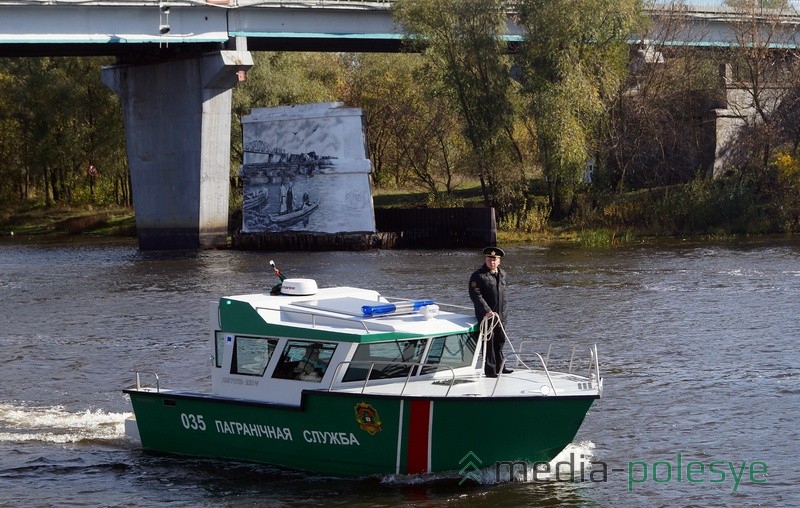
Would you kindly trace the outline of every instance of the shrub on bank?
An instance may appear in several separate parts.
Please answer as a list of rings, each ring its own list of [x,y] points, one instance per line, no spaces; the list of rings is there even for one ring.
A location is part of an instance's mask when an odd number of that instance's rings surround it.
[[[601,195],[584,194],[574,207],[569,227],[576,231],[580,244],[588,246],[611,246],[629,242],[638,237],[647,236],[724,236],[728,235],[790,233],[800,230],[800,161],[791,160],[792,164],[776,181],[758,184],[740,175],[719,179],[697,178],[686,184],[667,186],[621,193],[609,193]],[[557,227],[551,223],[550,228]]]
[[[634,228],[642,235],[664,236],[677,235],[710,234],[722,231],[733,233],[747,232],[747,220],[752,214],[753,197],[752,191],[745,186],[699,179],[686,184],[643,190],[614,196],[598,210],[601,222],[605,227],[618,228]]]

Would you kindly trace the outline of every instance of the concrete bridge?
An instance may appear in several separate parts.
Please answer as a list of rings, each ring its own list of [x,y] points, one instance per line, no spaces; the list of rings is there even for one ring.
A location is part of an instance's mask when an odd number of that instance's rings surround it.
[[[227,241],[231,105],[232,89],[254,63],[250,51],[318,51],[391,52],[400,50],[402,33],[391,17],[391,1],[313,0],[301,1],[251,0],[0,0],[0,57],[35,56],[116,56],[117,64],[103,70],[103,82],[121,96],[140,249],[149,250],[223,246]],[[632,40],[632,45],[661,43],[700,46],[737,44],[735,11],[718,6],[687,7],[680,11],[680,28],[666,31],[676,18],[668,6],[654,6],[649,11],[655,22],[648,41]],[[762,25],[777,22],[778,30],[773,45],[794,48],[799,15],[793,10],[763,18]],[[510,44],[521,40],[521,30],[509,19],[506,37]]]

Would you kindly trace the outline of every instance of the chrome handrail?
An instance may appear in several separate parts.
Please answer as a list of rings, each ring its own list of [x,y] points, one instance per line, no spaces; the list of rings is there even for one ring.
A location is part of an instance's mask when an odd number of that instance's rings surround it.
[[[156,385],[156,393],[160,392],[160,381],[159,377],[157,373],[153,371],[146,371],[143,373],[152,375],[155,377]],[[140,376],[140,372],[135,370],[136,388],[137,390],[141,390],[142,388]]]
[[[597,349],[597,344],[592,344],[589,349],[590,357],[590,373],[595,372],[599,378],[599,355]],[[535,352],[528,353],[523,351],[523,347],[528,344],[532,344],[536,341],[527,340],[520,342],[517,354],[511,356],[518,356],[517,363],[526,366],[522,358],[523,356],[535,354]],[[579,344],[572,345],[569,361],[566,367],[568,373],[572,373],[574,368],[576,352],[581,345]],[[550,362],[550,357],[553,346],[553,343],[549,343],[547,351],[544,361],[546,364]]]
[[[553,393],[553,395],[557,395],[556,390],[545,361],[543,357],[538,353],[534,352],[530,353],[537,356],[542,364],[542,368],[547,378]],[[534,370],[523,361],[518,353],[513,353],[512,356],[516,357],[517,365],[522,364],[529,372]],[[497,386],[501,376],[499,375],[495,381],[493,390],[490,396],[494,396]]]
[[[575,352],[577,348],[577,345],[573,345],[572,351],[568,367],[568,373],[570,373],[572,372],[572,368]]]
[[[600,375],[599,364],[599,355],[597,351],[597,345],[595,344],[589,349],[590,353],[589,378],[591,383],[593,372],[596,377],[596,381],[598,386],[598,390],[602,390],[602,379]]]
[[[589,348],[589,372],[587,378],[591,384],[596,382],[598,392],[602,392],[602,379],[600,375],[599,362],[599,356],[596,343]],[[524,353],[526,356],[535,355],[539,358],[544,372],[550,384],[553,394],[557,393],[547,365],[549,362],[553,344],[549,343],[547,353],[547,359],[544,359],[538,352]],[[522,358],[524,346],[535,341],[527,340],[519,343],[517,351],[511,344],[512,355],[506,356],[515,358],[515,367],[521,365],[529,371],[533,370]],[[567,373],[571,374],[573,370],[573,366],[575,355],[578,345],[573,345],[567,370]],[[492,395],[494,395],[498,385],[500,377],[498,376],[494,384]],[[498,323],[502,328],[502,323]]]
[[[256,306],[255,308],[256,312],[263,310],[269,310],[273,311],[293,313],[310,316],[311,318],[311,327],[316,328],[316,321],[317,317],[322,318],[328,318],[361,325],[367,333],[371,333],[366,322],[361,320],[354,316],[346,316],[348,317],[332,314],[309,311],[298,309],[283,307],[276,309],[266,307]]]
[[[524,347],[528,344],[536,344],[537,341],[529,340],[525,340],[520,342],[515,352],[520,359],[527,354],[534,354],[532,353],[524,353],[523,351]],[[544,358],[545,363],[549,363],[551,353],[553,344],[550,343],[546,354]],[[519,360],[519,363],[522,363],[522,365],[525,365],[523,361]],[[512,352],[514,349],[512,345]],[[510,339],[509,344],[511,345]]]

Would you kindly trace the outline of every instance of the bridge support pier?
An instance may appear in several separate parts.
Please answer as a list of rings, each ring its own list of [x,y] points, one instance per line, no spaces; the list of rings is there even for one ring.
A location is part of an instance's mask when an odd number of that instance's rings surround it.
[[[232,89],[238,80],[238,71],[248,70],[253,64],[251,55],[243,47],[236,50],[224,50],[183,59],[139,64],[121,64],[103,68],[102,82],[121,97],[139,247],[143,250],[167,250],[209,248],[227,245],[230,174],[230,138]]]

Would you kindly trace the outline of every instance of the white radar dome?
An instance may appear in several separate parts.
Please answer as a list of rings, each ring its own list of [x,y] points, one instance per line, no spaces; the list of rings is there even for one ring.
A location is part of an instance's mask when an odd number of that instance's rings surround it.
[[[315,295],[318,291],[318,287],[316,282],[314,279],[294,278],[287,278],[282,282],[281,289],[281,293],[287,295],[300,296]]]

